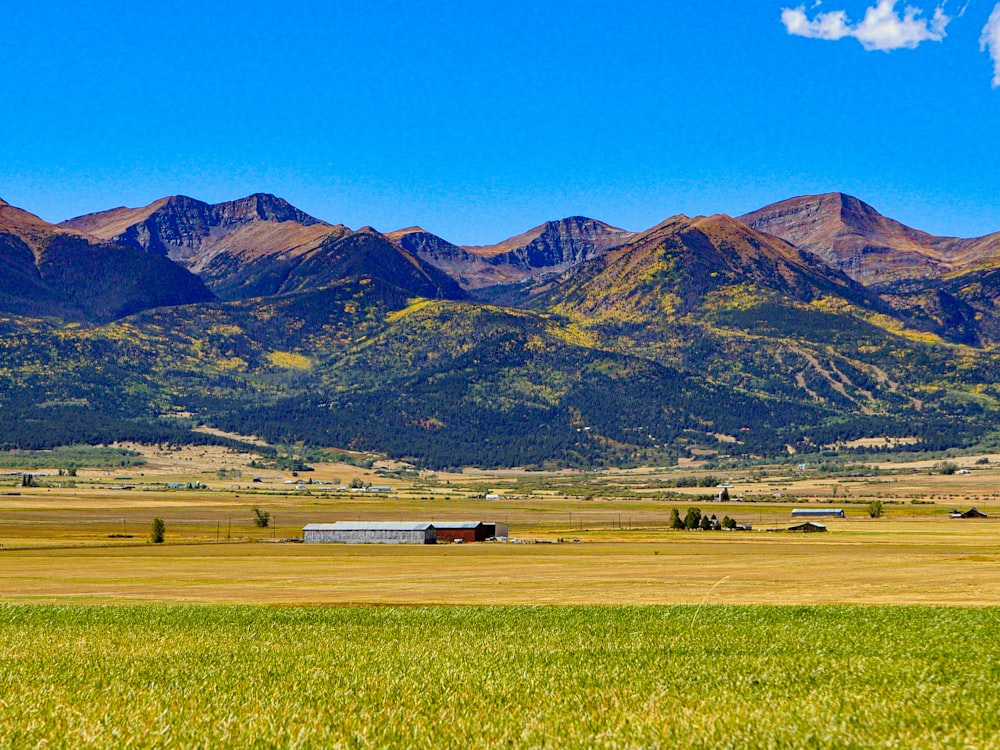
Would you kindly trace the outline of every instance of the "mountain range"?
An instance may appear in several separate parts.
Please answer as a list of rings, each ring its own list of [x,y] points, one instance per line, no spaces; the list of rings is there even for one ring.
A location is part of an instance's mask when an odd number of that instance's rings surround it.
[[[807,453],[862,438],[915,437],[921,449],[954,447],[988,439],[999,397],[994,346],[1000,339],[1000,233],[973,239],[936,237],[887,218],[859,199],[841,194],[798,197],[740,216],[673,217],[637,233],[582,216],[552,221],[489,247],[461,247],[416,226],[386,233],[324,222],[271,195],[259,194],[215,205],[178,195],[139,208],[114,208],[53,225],[0,200],[0,365],[11,377],[0,415],[11,448],[158,434],[183,441],[196,421],[281,442],[381,451],[433,465],[586,465],[672,459],[685,455]]]

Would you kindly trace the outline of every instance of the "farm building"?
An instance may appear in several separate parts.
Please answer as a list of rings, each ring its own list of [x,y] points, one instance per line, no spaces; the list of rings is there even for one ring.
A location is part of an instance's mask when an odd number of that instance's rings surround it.
[[[436,522],[434,524],[439,542],[452,542],[460,540],[464,542],[480,542],[496,538],[506,538],[508,534],[508,526],[502,523],[472,522]]]
[[[482,542],[488,538],[486,526],[483,522],[434,522],[438,542],[453,542],[457,541],[468,542]]]
[[[796,517],[834,517],[845,518],[845,513],[843,509],[838,509],[831,508],[827,509],[794,509],[791,514],[793,518]]]
[[[791,527],[787,530],[794,532],[810,533],[821,532],[826,532],[828,528],[824,525],[809,521],[807,522]]]
[[[484,526],[486,531],[486,538],[505,539],[509,537],[509,529],[508,524],[496,522],[484,522]]]
[[[337,522],[332,524],[309,524],[303,528],[303,541],[307,543],[325,542],[330,543],[363,544],[434,544],[437,540],[435,525],[428,523],[359,522]]]
[[[957,511],[950,514],[950,518],[961,519],[983,519],[988,518],[987,514],[974,507],[969,510],[964,512]]]

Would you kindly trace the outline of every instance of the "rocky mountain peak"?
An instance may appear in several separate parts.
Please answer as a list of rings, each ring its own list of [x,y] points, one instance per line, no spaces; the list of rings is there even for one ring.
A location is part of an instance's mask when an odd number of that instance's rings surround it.
[[[266,193],[258,193],[233,201],[216,204],[213,207],[217,222],[221,225],[241,224],[256,221],[269,221],[278,222],[293,221],[306,226],[326,223],[299,210],[282,198]]]
[[[634,233],[614,227],[598,220],[580,216],[574,216],[559,220],[549,221],[528,231],[491,246],[465,247],[468,252],[488,259],[490,263],[497,265],[509,265],[529,271],[541,269],[548,271],[561,271],[579,263],[601,255],[635,237]]]
[[[929,277],[941,272],[949,260],[942,251],[943,240],[884,216],[870,205],[852,196],[840,192],[795,198],[773,204],[738,218],[748,226],[784,239],[802,249],[811,252],[863,284],[872,284],[904,278]]]

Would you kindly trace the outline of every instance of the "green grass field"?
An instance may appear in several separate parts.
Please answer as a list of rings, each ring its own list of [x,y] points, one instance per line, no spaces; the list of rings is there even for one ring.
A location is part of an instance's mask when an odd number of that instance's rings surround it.
[[[86,607],[0,606],[0,747],[617,747],[906,747],[987,748],[1000,746],[1000,610],[989,608],[867,607],[645,607],[293,608],[166,606]]]

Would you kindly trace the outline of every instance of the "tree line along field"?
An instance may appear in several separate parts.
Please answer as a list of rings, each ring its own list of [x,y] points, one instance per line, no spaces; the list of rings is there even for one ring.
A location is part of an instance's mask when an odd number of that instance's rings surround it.
[[[168,606],[84,607],[0,606],[0,747],[523,747],[841,748],[874,747],[994,748],[1000,746],[1000,656],[996,608],[868,607],[738,607],[716,606],[634,607],[287,608]]]

